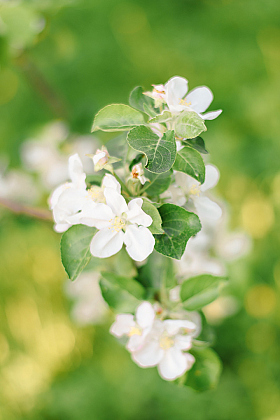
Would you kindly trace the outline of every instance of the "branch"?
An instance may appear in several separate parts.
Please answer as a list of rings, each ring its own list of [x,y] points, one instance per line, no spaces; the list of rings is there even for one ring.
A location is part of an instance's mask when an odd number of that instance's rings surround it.
[[[50,211],[48,210],[43,209],[29,206],[11,201],[11,200],[3,198],[0,198],[0,206],[4,207],[17,214],[24,214],[30,217],[48,221],[53,221],[53,219]]]

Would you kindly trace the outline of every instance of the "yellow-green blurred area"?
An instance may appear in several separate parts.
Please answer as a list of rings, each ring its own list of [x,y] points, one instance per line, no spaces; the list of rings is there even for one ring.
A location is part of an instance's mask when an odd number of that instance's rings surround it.
[[[12,215],[1,208],[0,231],[0,366],[0,420],[109,420],[113,419],[246,420],[280,420],[280,252],[279,212],[280,208],[280,118],[280,0],[167,0],[161,1],[135,0],[19,1],[0,1],[0,110],[1,114],[0,133],[1,152],[8,154],[12,167],[19,165],[19,145],[37,128],[55,118],[65,119],[74,133],[89,133],[94,114],[108,103],[127,103],[129,93],[137,84],[149,89],[152,83],[164,83],[174,75],[186,77],[191,88],[205,84],[212,89],[215,97],[211,110],[223,108],[223,114],[216,120],[207,122],[208,130],[203,137],[211,154],[211,162],[219,167],[221,174],[218,193],[229,202],[231,228],[241,228],[254,239],[252,255],[230,264],[230,291],[240,302],[240,311],[214,327],[216,335],[214,347],[223,360],[224,368],[218,389],[201,394],[161,380],[155,369],[141,369],[132,362],[128,353],[108,332],[108,326],[78,328],[71,320],[69,314],[70,304],[63,292],[66,275],[60,262],[59,247],[60,235],[53,232],[51,223]]]

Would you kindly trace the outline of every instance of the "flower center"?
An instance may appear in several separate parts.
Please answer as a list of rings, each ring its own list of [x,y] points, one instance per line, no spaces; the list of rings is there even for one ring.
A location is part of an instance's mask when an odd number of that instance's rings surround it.
[[[189,106],[191,106],[191,102],[187,102],[186,99],[181,99],[180,101],[180,105]]]
[[[132,172],[132,176],[134,179],[138,179],[139,175],[139,173],[136,168],[133,168],[131,174]]]
[[[115,218],[110,220],[111,224],[112,222],[110,229],[112,229],[118,232],[124,228],[126,224],[124,220],[121,217],[117,216]]]
[[[128,334],[129,338],[130,337],[134,335],[138,335],[140,336],[142,335],[142,331],[139,326],[135,326],[131,327],[131,328]]]
[[[88,194],[91,199],[95,202],[104,202],[105,204],[105,198],[103,192],[103,188],[94,185],[88,190]]]
[[[200,194],[200,183],[199,185],[195,184],[193,184],[190,189],[189,192],[192,195],[198,196],[199,198]]]
[[[174,345],[174,339],[168,336],[165,335],[160,338],[160,343],[159,343],[161,348],[165,350],[169,349],[170,348]]]

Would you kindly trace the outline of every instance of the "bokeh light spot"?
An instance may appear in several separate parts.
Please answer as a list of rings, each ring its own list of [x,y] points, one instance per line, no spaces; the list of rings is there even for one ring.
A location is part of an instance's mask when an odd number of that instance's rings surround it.
[[[274,310],[276,306],[276,294],[274,290],[268,285],[263,284],[254,286],[249,289],[245,298],[245,304],[246,310],[248,314],[256,318],[264,318],[270,315]]]
[[[264,237],[274,224],[274,213],[273,208],[268,198],[260,195],[254,195],[249,197],[245,202],[242,207],[241,214],[241,221],[244,229],[254,238],[260,238]]]

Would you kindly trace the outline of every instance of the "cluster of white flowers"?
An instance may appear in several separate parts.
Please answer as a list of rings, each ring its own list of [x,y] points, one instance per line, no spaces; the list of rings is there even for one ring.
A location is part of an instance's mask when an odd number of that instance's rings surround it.
[[[86,175],[83,171],[82,163],[78,155],[76,154],[69,158],[69,175],[71,182],[64,183],[55,189],[50,199],[50,206],[53,212],[54,219],[56,223],[55,228],[57,232],[65,232],[71,225],[82,224],[92,227],[96,227],[99,231],[94,235],[90,246],[90,250],[93,256],[101,258],[107,258],[119,252],[124,244],[129,255],[134,261],[142,261],[150,255],[154,248],[155,240],[152,234],[148,228],[153,222],[152,218],[142,210],[143,199],[139,198],[133,199],[127,204],[124,198],[121,194],[121,186],[114,176],[110,174],[106,174],[103,179],[100,187],[94,185],[88,188],[85,181]]]
[[[188,93],[188,81],[184,78],[176,76],[172,78],[164,85],[153,85],[154,87],[153,92],[145,92],[145,94],[155,100],[155,106],[159,107],[163,104],[167,105],[168,109],[172,114],[176,114],[182,111],[194,111],[204,120],[212,120],[216,118],[221,114],[222,110],[213,111],[203,114],[213,101],[213,93],[208,87],[204,86],[197,87]]]
[[[127,336],[128,340],[126,346],[127,350],[130,352],[135,363],[144,368],[157,366],[160,375],[163,379],[171,381],[181,376],[192,367],[195,360],[194,356],[187,352],[192,346],[192,341],[197,333],[197,327],[195,323],[189,320],[167,319],[162,320],[158,310],[156,311],[150,302],[144,301],[137,307],[135,318],[130,314],[121,314],[117,315],[116,320],[111,327],[110,332],[117,337]]]

